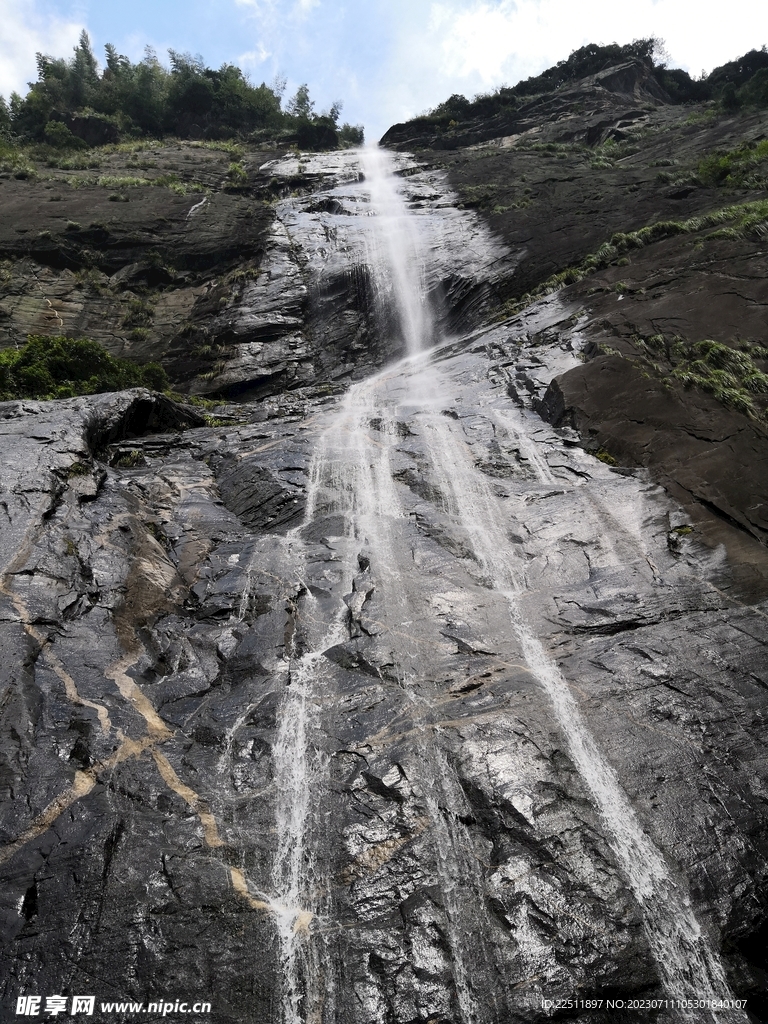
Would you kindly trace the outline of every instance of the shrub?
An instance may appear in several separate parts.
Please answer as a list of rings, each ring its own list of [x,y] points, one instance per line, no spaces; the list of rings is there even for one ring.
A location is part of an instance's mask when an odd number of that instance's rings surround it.
[[[756,367],[750,355],[712,340],[706,340],[691,345],[686,348],[679,343],[675,347],[679,362],[671,375],[687,386],[695,385],[712,394],[720,401],[748,415],[755,415],[755,410],[751,395],[768,393],[768,376]]]
[[[143,299],[139,298],[134,298],[129,300],[127,309],[122,319],[122,325],[126,327],[140,328],[149,326],[152,321],[153,309],[150,303]]]
[[[52,120],[47,122],[44,128],[44,138],[47,143],[57,149],[84,149],[88,148],[87,143],[75,136],[62,121]]]
[[[768,68],[762,68],[756,72],[752,78],[743,86],[739,92],[739,98],[743,104],[747,106],[768,107]]]
[[[339,130],[338,135],[340,142],[345,146],[363,146],[365,139],[363,125],[352,125],[345,122]]]
[[[601,449],[596,452],[596,458],[608,466],[617,466],[618,464],[617,459],[604,449]]]
[[[84,338],[72,339],[61,336],[31,336],[21,349],[6,349],[0,353],[0,399],[7,400],[28,398],[45,399],[66,398],[80,395],[122,390],[141,386],[163,391],[168,384],[165,372],[159,364],[151,363],[141,366],[126,360],[113,358],[96,342]]]
[[[710,154],[701,160],[697,168],[697,176],[704,185],[722,185],[740,187],[752,185],[761,186],[767,170],[761,166],[768,163],[768,139],[755,143],[746,143],[734,150]]]
[[[711,394],[719,401],[753,418],[766,417],[755,404],[754,395],[768,395],[768,376],[757,367],[755,360],[764,361],[768,355],[768,350],[749,342],[741,342],[739,348],[711,340],[689,342],[678,336],[667,338],[661,334],[648,337],[633,337],[635,344],[641,354],[643,363],[667,381],[676,380],[686,388],[697,387]],[[661,356],[669,366],[663,368],[656,360]]]

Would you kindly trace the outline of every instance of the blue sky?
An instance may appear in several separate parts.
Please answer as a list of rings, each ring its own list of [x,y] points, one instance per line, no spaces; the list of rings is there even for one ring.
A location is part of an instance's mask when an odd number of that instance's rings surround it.
[[[342,119],[364,124],[368,139],[378,138],[390,125],[428,109],[456,91],[471,96],[537,73],[587,42],[626,42],[648,34],[662,37],[674,64],[697,74],[768,42],[768,4],[755,0],[681,0],[477,0],[194,0],[0,0],[0,93],[26,92],[26,82],[35,77],[34,53],[38,50],[57,56],[69,56],[82,28],[87,28],[99,58],[107,41],[136,61],[149,43],[165,61],[168,47],[201,55],[214,68],[225,62],[239,64],[255,82],[272,82],[277,74],[287,79],[287,96],[305,81],[319,110],[339,99],[343,101]]]

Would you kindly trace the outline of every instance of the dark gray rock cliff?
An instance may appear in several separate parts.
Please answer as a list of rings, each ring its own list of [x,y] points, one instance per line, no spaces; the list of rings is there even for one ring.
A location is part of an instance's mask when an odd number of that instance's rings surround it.
[[[504,1024],[515,1021],[759,1021],[766,1018],[766,560],[761,513],[745,495],[744,474],[721,496],[704,457],[721,438],[707,404],[688,435],[706,448],[663,465],[611,447],[608,431],[590,436],[594,376],[577,391],[585,367],[623,374],[610,399],[629,402],[628,360],[601,352],[582,364],[599,322],[577,291],[545,295],[511,318],[492,320],[526,253],[459,205],[443,171],[398,157],[399,184],[422,247],[421,285],[440,347],[429,364],[405,357],[398,316],[389,315],[358,157],[351,154],[265,160],[257,171],[274,192],[258,265],[217,298],[212,280],[198,320],[222,348],[204,374],[188,371],[192,391],[252,400],[219,408],[213,425],[190,408],[142,391],[61,402],[3,403],[2,747],[3,1001],[9,1017],[19,995],[94,994],[98,1001],[210,1001],[204,1020],[284,1024]],[[676,1000],[747,1000],[747,1009],[680,1008]],[[740,436],[762,453],[762,427],[743,415]],[[185,362],[182,334],[168,340],[168,366]]]

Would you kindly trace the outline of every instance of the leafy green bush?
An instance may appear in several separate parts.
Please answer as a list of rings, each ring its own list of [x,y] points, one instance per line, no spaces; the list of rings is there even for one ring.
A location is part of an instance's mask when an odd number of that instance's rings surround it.
[[[768,67],[764,67],[757,71],[739,91],[739,98],[743,105],[763,108],[768,107]]]
[[[88,148],[86,143],[81,139],[72,134],[70,130],[63,122],[56,120],[51,120],[46,123],[44,130],[44,138],[47,143],[57,149],[74,148],[80,149],[84,148]]]
[[[743,86],[757,73],[762,69],[768,68],[768,51],[765,45],[759,50],[752,50],[734,60],[716,68],[708,75],[706,80],[711,89],[718,89],[731,82],[737,89]]]
[[[363,125],[352,125],[348,123],[344,123],[337,133],[342,146],[363,146],[365,139]]]
[[[97,343],[85,338],[72,339],[61,336],[30,336],[27,343],[21,349],[6,349],[0,353],[0,400],[7,400],[27,398],[46,399],[67,398],[81,395],[123,390],[141,386],[163,391],[169,385],[165,372],[156,362],[140,366],[129,361],[112,357]]]
[[[732,113],[746,107],[768,107],[768,51],[764,45],[760,50],[753,50],[734,61],[713,70],[705,81],[707,96],[719,100],[719,106],[727,112]]]
[[[753,418],[765,417],[765,413],[755,406],[754,395],[768,395],[768,375],[759,369],[754,360],[765,361],[768,356],[768,351],[761,346],[741,341],[737,347],[712,340],[690,342],[678,336],[669,338],[659,334],[649,337],[632,337],[635,345],[641,354],[644,363],[667,381],[675,380],[683,384],[685,388],[697,387],[711,394],[719,401]],[[665,365],[658,364],[659,357]]]
[[[152,304],[142,298],[131,298],[128,303],[126,311],[122,319],[122,326],[134,328],[145,328],[151,325],[154,312]]]
[[[729,405],[748,415],[756,415],[752,395],[768,393],[768,376],[756,367],[750,354],[711,340],[707,340],[687,346],[679,340],[672,348],[672,358],[679,360],[671,375],[686,386],[697,386],[707,391],[724,404]]]

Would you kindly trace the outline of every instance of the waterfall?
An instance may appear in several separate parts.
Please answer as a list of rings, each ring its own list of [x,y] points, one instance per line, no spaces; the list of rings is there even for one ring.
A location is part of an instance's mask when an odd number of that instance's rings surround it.
[[[368,549],[375,544],[376,556],[372,569],[390,630],[408,626],[415,613],[402,586],[403,559],[398,558],[399,525],[407,521],[393,480],[391,458],[398,431],[394,410],[379,393],[382,381],[390,375],[386,373],[350,387],[339,412],[321,438],[317,463],[324,466],[325,484],[324,512],[344,515],[352,560],[356,548]],[[493,1005],[497,993],[488,990],[478,997],[472,985],[472,961],[482,949],[486,963],[493,955],[487,940],[493,926],[488,917],[482,879],[466,827],[460,821],[464,812],[461,790],[440,747],[438,731],[429,701],[419,692],[406,651],[401,651],[402,681],[409,713],[418,731],[419,779],[432,828],[435,864],[444,900],[445,924],[449,944],[459,1018],[463,1024],[477,1024],[488,1017],[479,1013],[478,998]],[[318,511],[316,497],[311,512]]]
[[[474,990],[471,957],[494,958],[484,879],[464,819],[464,795],[443,745],[437,716],[419,677],[418,658],[410,654],[408,626],[419,614],[404,583],[413,567],[405,539],[410,522],[395,471],[403,417],[418,431],[431,498],[450,527],[461,536],[466,571],[505,602],[513,639],[530,674],[548,698],[552,719],[602,821],[605,837],[641,911],[647,940],[670,999],[732,999],[721,962],[701,931],[688,898],[638,818],[615,773],[601,753],[562,673],[537,637],[524,612],[525,570],[508,538],[509,513],[475,463],[457,413],[462,398],[432,355],[438,339],[426,284],[429,264],[388,155],[374,148],[362,156],[367,194],[365,247],[381,328],[398,336],[405,359],[368,380],[352,385],[336,410],[328,416],[312,457],[304,522],[286,537],[286,557],[299,558],[298,579],[306,570],[308,528],[325,517],[344,521],[331,542],[345,578],[357,581],[332,614],[317,608],[308,588],[302,588],[297,626],[287,652],[286,685],[279,705],[274,746],[276,848],[271,873],[271,903],[275,908],[283,978],[282,1024],[331,1023],[333,971],[323,936],[333,912],[327,894],[331,887],[315,856],[312,832],[318,821],[313,809],[327,780],[327,766],[318,742],[323,720],[318,701],[334,699],[324,684],[324,653],[350,635],[355,615],[364,616],[369,594],[376,595],[378,619],[367,622],[366,633],[385,643],[399,644],[397,663],[406,709],[418,736],[418,783],[433,839],[434,869],[442,892],[445,936],[453,975],[455,1018],[465,1024],[503,1020],[503,994]],[[558,482],[518,410],[500,406],[490,409],[490,420],[513,442],[533,479],[530,488],[549,489]],[[721,1010],[718,1021],[744,1021],[741,1011]],[[678,1011],[683,1019],[701,1020],[708,1010]]]
[[[642,910],[647,936],[669,996],[690,999],[732,999],[721,962],[702,933],[688,899],[672,877],[662,855],[644,831],[615,774],[600,753],[580,713],[569,686],[524,619],[519,604],[522,574],[508,539],[498,504],[485,480],[468,457],[455,421],[428,409],[418,416],[424,426],[434,474],[445,500],[445,512],[463,527],[485,579],[508,600],[512,626],[529,669],[550,698],[555,720],[565,736],[570,754],[600,813],[610,845]],[[383,152],[365,160],[373,203],[382,203],[387,215],[379,227],[393,231],[384,244],[390,256],[394,299],[399,303],[407,350],[412,356],[427,347],[417,339],[434,339],[434,331],[423,323],[427,313],[421,292],[419,275],[413,272],[417,247],[407,227],[407,208],[396,189]],[[506,430],[516,435],[539,481],[553,483],[552,473],[522,430],[515,428],[512,411],[495,410],[496,417]],[[412,394],[417,400],[430,392],[449,398],[449,389],[434,368],[421,375]],[[717,1019],[745,1019],[739,1010],[728,1016]],[[443,848],[450,851],[454,844],[447,837]],[[701,1019],[701,1010],[695,1010],[691,1019]]]
[[[282,543],[286,563],[294,566],[297,594],[293,601],[294,626],[285,652],[286,670],[284,690],[277,713],[277,729],[272,751],[275,792],[275,822],[276,848],[271,870],[268,900],[276,926],[282,972],[282,1024],[321,1024],[324,1006],[332,1001],[332,975],[321,944],[311,939],[317,918],[326,911],[326,895],[313,834],[320,818],[315,805],[321,801],[327,759],[315,741],[324,662],[323,652],[341,640],[345,631],[339,614],[323,626],[313,594],[302,582],[305,551],[299,526],[290,531]],[[317,456],[313,462],[307,505],[311,510],[319,478]]]
[[[418,237],[412,218],[396,187],[386,153],[377,147],[369,147],[364,151],[363,164],[366,181],[370,194],[371,211],[376,220],[368,237],[371,245],[369,260],[379,307],[396,316],[407,354],[414,356],[429,348],[433,342],[433,321],[429,314],[423,287],[423,268]]]

